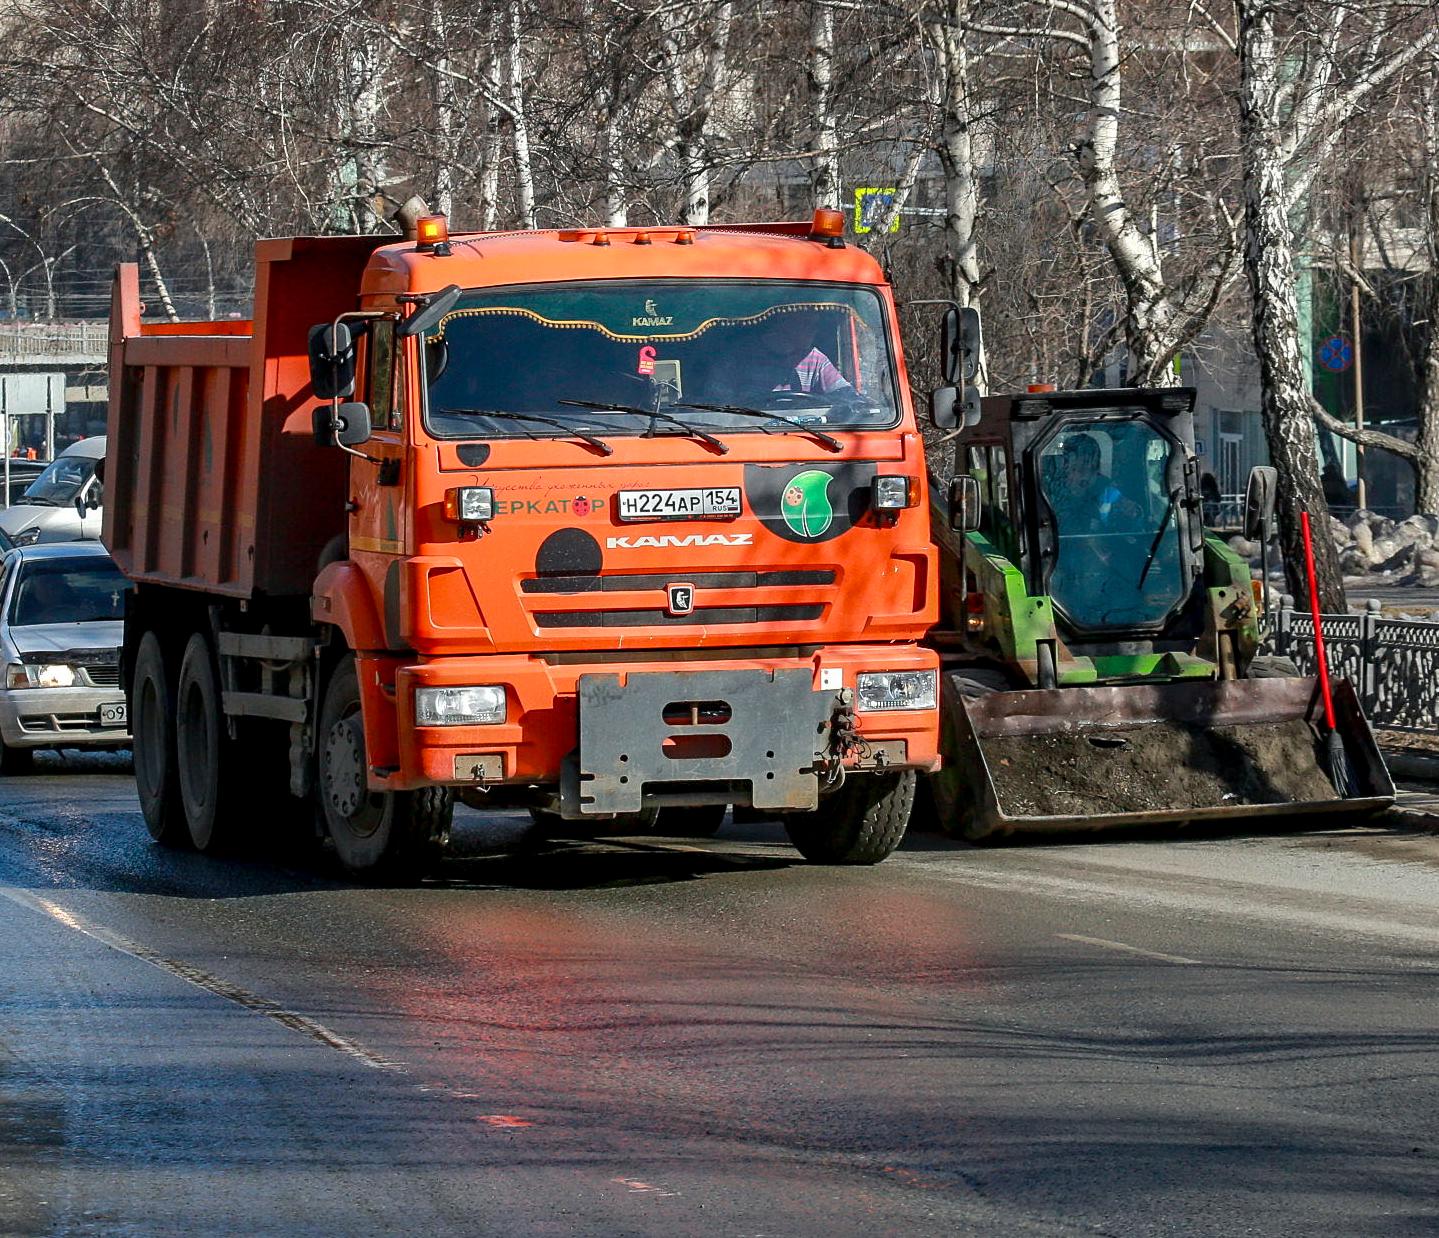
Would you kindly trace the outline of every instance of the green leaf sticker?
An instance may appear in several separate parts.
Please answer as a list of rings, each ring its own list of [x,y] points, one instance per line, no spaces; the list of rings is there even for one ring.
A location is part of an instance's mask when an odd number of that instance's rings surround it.
[[[781,501],[781,515],[788,527],[801,537],[818,538],[828,530],[834,519],[834,512],[827,493],[832,478],[830,473],[818,470],[807,470],[796,475],[786,484]]]

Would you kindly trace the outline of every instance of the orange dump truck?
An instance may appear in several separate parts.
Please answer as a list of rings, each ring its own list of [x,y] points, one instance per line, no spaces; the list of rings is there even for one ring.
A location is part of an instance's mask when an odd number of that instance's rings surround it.
[[[146,321],[133,265],[118,268],[112,309],[105,544],[134,584],[123,654],[143,815],[157,840],[209,849],[265,820],[320,825],[353,873],[416,867],[445,844],[455,797],[529,808],[542,818],[645,827],[661,812],[671,832],[712,832],[730,804],[781,814],[798,849],[814,862],[875,863],[902,837],[918,772],[937,768],[937,656],[918,642],[937,616],[923,450],[910,402],[891,291],[873,259],[840,241],[837,211],[805,223],[447,235],[443,216],[421,219],[416,238],[291,238],[258,243],[253,322]]]

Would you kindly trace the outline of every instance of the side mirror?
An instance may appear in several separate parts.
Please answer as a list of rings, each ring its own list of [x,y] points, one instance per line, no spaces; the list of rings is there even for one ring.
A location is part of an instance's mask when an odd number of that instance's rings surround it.
[[[971,475],[961,475],[952,480],[949,495],[949,524],[952,531],[966,533],[977,530],[980,524],[981,512],[981,494],[978,480]]]
[[[396,336],[404,338],[421,334],[437,324],[454,306],[462,295],[462,289],[457,285],[450,285],[434,295],[414,314],[400,322],[396,328]]]
[[[97,476],[96,480],[77,494],[74,500],[74,505],[79,516],[83,519],[89,511],[101,509],[102,503],[102,487]]]
[[[358,402],[347,402],[339,405],[336,413],[338,424],[334,438],[340,446],[353,447],[368,442],[372,433],[370,411],[367,404]]]
[[[941,370],[946,384],[957,384],[962,377],[965,382],[971,382],[978,376],[982,347],[982,329],[979,311],[972,307],[951,306],[946,310],[941,323]]]
[[[312,386],[316,397],[325,400],[346,397],[353,394],[355,385],[356,355],[352,333],[346,324],[321,323],[311,327],[308,336],[308,348]]]
[[[1247,540],[1266,539],[1271,526],[1277,499],[1277,470],[1271,466],[1255,466],[1250,473],[1246,489],[1243,528]]]
[[[955,429],[959,423],[957,408],[960,393],[955,386],[949,385],[937,389],[931,392],[930,400],[931,406],[931,418],[935,426],[940,429]]]

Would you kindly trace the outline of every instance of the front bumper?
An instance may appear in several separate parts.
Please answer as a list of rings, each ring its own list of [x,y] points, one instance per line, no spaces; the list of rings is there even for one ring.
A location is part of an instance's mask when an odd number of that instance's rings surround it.
[[[847,645],[821,648],[804,656],[694,657],[688,653],[671,658],[573,661],[516,655],[439,658],[412,665],[389,659],[364,659],[362,677],[372,789],[403,789],[435,784],[559,787],[568,775],[614,775],[609,804],[632,801],[646,781],[748,783],[782,781],[799,745],[805,747],[804,767],[812,764],[815,718],[829,716],[842,691],[853,695],[861,671],[939,670],[935,652],[912,645]],[[853,714],[858,740],[844,760],[848,768],[938,769],[938,708]],[[735,712],[730,747],[707,769],[690,761],[705,759],[692,750],[678,758],[657,755],[674,733],[659,717],[670,703],[713,699],[716,686],[728,682],[761,686],[745,694],[735,691]],[[507,693],[507,722],[488,726],[416,727],[412,708],[415,688],[502,683]],[[617,782],[620,755],[641,762],[639,784]],[[607,741],[618,735],[633,736],[636,752],[622,751]],[[589,804],[582,808],[587,814],[631,810]],[[804,775],[817,785],[817,774],[807,769]],[[774,798],[759,790],[761,803]],[[614,702],[607,713],[601,697]],[[643,717],[629,708],[639,703]]]
[[[123,705],[126,697],[119,688],[78,686],[61,688],[0,688],[0,737],[6,746],[14,748],[63,747],[124,747],[130,745],[131,737],[127,726],[100,726],[99,717],[101,705]]]

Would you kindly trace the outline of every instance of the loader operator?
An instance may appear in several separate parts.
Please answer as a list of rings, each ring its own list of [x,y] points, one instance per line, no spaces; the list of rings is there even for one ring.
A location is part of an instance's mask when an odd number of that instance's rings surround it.
[[[1062,534],[1091,534],[1121,529],[1129,532],[1140,511],[1101,469],[1100,443],[1090,434],[1080,434],[1066,439],[1062,451],[1062,468],[1055,505]]]

